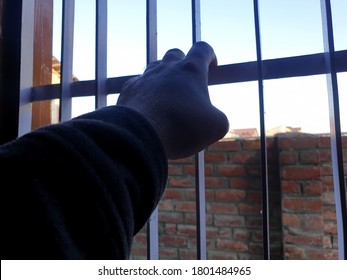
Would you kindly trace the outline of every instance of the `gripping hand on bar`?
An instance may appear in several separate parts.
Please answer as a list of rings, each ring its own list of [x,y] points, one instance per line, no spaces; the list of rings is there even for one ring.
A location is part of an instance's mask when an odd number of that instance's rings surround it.
[[[172,159],[193,155],[209,145],[224,137],[228,130],[229,124],[225,114],[213,106],[210,100],[207,86],[209,68],[218,66],[216,56],[211,46],[204,42],[197,42],[190,50],[186,56],[180,49],[172,49],[167,52],[161,61],[150,63],[143,74],[126,82],[120,94],[117,104],[129,107],[137,111],[147,118],[158,133],[161,139],[168,157]]]

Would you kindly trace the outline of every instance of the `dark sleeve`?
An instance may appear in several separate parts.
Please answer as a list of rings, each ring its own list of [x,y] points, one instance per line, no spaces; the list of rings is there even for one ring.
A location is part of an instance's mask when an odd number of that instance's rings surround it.
[[[39,129],[5,145],[0,148],[1,196],[1,259],[125,259],[129,257],[133,236],[143,227],[162,196],[167,178],[167,159],[158,135],[146,119],[133,110],[120,106],[110,106],[82,116],[67,122]]]

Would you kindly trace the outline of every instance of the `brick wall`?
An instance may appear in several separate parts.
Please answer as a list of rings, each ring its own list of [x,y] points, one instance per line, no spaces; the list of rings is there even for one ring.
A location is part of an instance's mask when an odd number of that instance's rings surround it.
[[[330,148],[330,138],[325,136],[302,134],[283,134],[267,140],[268,150],[269,189],[270,201],[270,250],[273,259],[337,259],[337,236]],[[208,148],[205,152],[207,248],[207,259],[262,259],[262,238],[260,144],[259,139],[234,139],[221,141]],[[196,259],[195,183],[195,174],[194,157],[170,161],[168,183],[164,196],[159,205],[159,239],[160,259]],[[146,227],[135,238],[132,254],[132,259],[146,259]],[[347,159],[347,136],[343,140],[345,162]]]

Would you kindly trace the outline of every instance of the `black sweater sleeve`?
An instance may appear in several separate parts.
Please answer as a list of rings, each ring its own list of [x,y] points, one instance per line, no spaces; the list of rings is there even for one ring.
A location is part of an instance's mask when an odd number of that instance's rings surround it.
[[[128,108],[120,106],[110,106],[60,124],[44,127],[2,146],[0,150],[1,194],[1,259],[127,259],[130,253],[133,236],[143,227],[163,194],[167,177],[167,159],[158,135],[146,119],[136,112]]]

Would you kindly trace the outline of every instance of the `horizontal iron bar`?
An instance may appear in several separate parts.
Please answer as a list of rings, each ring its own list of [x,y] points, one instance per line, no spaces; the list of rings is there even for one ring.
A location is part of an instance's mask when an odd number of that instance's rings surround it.
[[[326,69],[324,53],[315,54],[282,58],[263,60],[263,74],[265,80],[272,79],[306,76],[322,74],[326,74]],[[257,70],[257,61],[225,65],[218,66],[210,71],[209,80],[209,85],[254,81],[258,81]],[[31,97],[31,102],[38,101],[49,100],[59,98],[59,94],[60,84],[49,85],[34,87],[32,88]],[[71,93],[72,97],[95,96],[96,88],[94,79],[87,81],[79,81],[71,84]],[[127,80],[139,75],[129,75],[120,77],[108,78],[107,83],[107,94],[119,93],[122,87]],[[336,72],[347,72],[347,50],[335,51]]]

